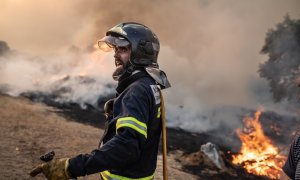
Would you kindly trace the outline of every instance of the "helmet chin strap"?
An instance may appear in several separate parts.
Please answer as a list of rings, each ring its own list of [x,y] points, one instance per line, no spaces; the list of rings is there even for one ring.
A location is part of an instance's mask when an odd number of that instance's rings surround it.
[[[126,65],[125,67],[126,73],[131,74],[133,73],[136,68],[136,66],[134,66],[134,64],[130,61],[132,60],[129,60]]]

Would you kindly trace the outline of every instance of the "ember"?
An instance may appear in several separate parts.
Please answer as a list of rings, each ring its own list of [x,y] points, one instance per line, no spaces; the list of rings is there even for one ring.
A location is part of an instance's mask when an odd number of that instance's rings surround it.
[[[276,179],[280,178],[281,174],[281,168],[286,158],[280,154],[278,148],[272,143],[271,139],[265,136],[261,125],[259,121],[259,118],[261,114],[261,111],[257,111],[254,118],[247,116],[243,119],[245,126],[243,130],[237,128],[237,133],[242,142],[240,154],[231,156],[233,157],[233,163],[241,165],[249,172],[257,175],[268,176],[269,178]]]

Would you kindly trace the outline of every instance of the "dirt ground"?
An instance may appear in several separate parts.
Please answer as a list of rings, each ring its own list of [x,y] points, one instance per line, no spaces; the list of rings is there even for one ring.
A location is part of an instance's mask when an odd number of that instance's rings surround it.
[[[31,179],[28,174],[28,173],[34,166],[40,163],[39,156],[51,150],[55,151],[57,157],[72,157],[81,153],[88,153],[98,146],[99,137],[103,134],[103,130],[90,126],[67,120],[56,113],[60,110],[39,103],[35,103],[23,98],[15,98],[4,95],[0,95],[0,155],[1,159],[0,166],[0,179]],[[198,178],[196,176],[183,172],[181,164],[175,160],[175,154],[168,154],[169,175],[169,179],[188,179],[190,180]],[[162,158],[160,154],[158,158],[158,167],[156,172],[155,179],[162,179]],[[84,177],[78,179],[98,179],[98,174]],[[38,176],[32,179],[46,179],[41,175]]]

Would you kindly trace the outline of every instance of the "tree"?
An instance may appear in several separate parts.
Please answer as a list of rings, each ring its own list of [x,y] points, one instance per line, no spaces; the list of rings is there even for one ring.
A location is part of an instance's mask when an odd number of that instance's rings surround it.
[[[297,86],[299,80],[300,74],[300,20],[293,20],[287,15],[284,19],[284,21],[278,24],[275,29],[271,29],[267,32],[265,40],[265,44],[260,52],[268,55],[268,60],[264,63],[260,65],[258,71],[261,78],[266,78],[269,83],[271,92],[273,96],[274,102],[279,102],[286,98],[289,101],[295,101],[299,95],[300,90]]]

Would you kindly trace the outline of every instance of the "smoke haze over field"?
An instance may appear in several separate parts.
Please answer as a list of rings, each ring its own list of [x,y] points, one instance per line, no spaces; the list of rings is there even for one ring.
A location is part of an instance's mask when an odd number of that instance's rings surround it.
[[[88,1],[80,0],[68,0],[55,2],[48,0],[35,1],[31,0],[2,0],[0,4],[0,40],[7,42],[11,49],[19,51],[0,57],[0,85],[5,84],[14,87],[11,93],[16,94],[23,91],[34,90],[48,91],[56,84],[50,78],[69,76],[76,79],[75,75],[80,75],[83,71],[97,82],[79,85],[70,83],[79,81],[68,81],[73,88],[72,99],[79,102],[94,101],[93,97],[109,90],[103,85],[113,83],[110,76],[113,70],[112,55],[101,57],[98,52],[92,48],[95,42],[104,35],[107,29],[122,21],[134,21],[142,23],[150,27],[159,36],[162,46],[159,58],[160,67],[166,72],[173,87],[165,91],[169,125],[197,131],[206,130],[217,127],[222,119],[228,124],[236,124],[237,107],[256,108],[261,104],[267,109],[274,109],[284,111],[285,103],[277,104],[273,103],[267,82],[259,78],[257,72],[259,64],[267,60],[266,56],[259,54],[264,42],[267,31],[281,21],[286,14],[298,19],[300,15],[300,0],[265,0],[241,1],[229,0],[225,1],[191,0],[185,2],[172,0],[164,1],[155,0],[151,1],[120,0],[114,1],[92,0]],[[83,70],[82,67],[88,67],[90,62],[98,58],[100,60],[95,62],[93,67]],[[34,79],[41,79],[37,84]]]

